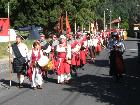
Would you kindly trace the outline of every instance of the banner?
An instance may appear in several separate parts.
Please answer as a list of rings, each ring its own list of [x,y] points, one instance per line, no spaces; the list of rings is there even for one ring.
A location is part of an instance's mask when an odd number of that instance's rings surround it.
[[[58,20],[57,24],[55,25],[54,30],[58,32],[58,33],[62,33],[63,29],[63,16],[61,15]]]
[[[10,27],[9,22],[9,18],[0,18],[0,36],[9,36],[8,29],[9,31],[9,25]]]
[[[66,17],[66,34],[69,34],[71,31],[70,23],[69,22],[67,14]]]

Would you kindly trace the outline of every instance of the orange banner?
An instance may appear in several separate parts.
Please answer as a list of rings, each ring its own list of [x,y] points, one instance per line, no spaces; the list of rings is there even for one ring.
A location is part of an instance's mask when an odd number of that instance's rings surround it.
[[[68,16],[66,16],[66,34],[69,34],[71,31],[70,22],[69,24]]]
[[[8,32],[9,28],[9,24],[10,26],[9,22],[9,18],[0,18],[0,36],[9,36]]]

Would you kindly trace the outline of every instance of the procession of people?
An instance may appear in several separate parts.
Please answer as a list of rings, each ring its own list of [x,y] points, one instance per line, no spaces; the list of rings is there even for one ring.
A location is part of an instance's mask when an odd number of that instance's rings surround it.
[[[67,34],[61,34],[59,35],[55,34],[51,34],[50,37],[51,40],[46,40],[44,33],[40,35],[40,39],[33,42],[31,51],[28,50],[27,45],[25,45],[22,41],[22,37],[18,35],[16,38],[16,43],[9,45],[10,51],[13,57],[13,62],[12,60],[14,74],[15,73],[17,73],[18,81],[19,79],[18,88],[23,87],[22,83],[24,82],[24,76],[28,77],[31,83],[31,88],[34,89],[42,89],[43,81],[48,79],[48,73],[51,71],[57,78],[56,83],[61,84],[67,84],[71,82],[71,79],[76,78],[78,75],[78,70],[86,70],[84,66],[87,64],[87,58],[88,58],[92,59],[90,61],[94,64],[96,61],[96,56],[99,56],[101,51],[106,48],[110,49],[110,54],[109,58],[110,62],[110,70],[109,75],[113,76],[115,75],[117,79],[122,76],[125,70],[124,71],[124,66],[122,54],[124,53],[125,49],[124,42],[123,44],[124,37],[122,38],[121,32],[119,32],[115,30],[111,31],[113,32],[104,32],[102,31],[97,33],[83,32],[85,33],[81,32],[80,31],[75,34],[71,32]]]

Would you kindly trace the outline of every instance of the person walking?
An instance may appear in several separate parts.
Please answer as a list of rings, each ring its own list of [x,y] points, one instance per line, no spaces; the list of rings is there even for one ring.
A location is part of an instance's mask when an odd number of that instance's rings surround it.
[[[42,89],[43,80],[42,75],[42,68],[40,64],[40,62],[47,62],[45,61],[40,61],[42,57],[43,58],[44,57],[43,52],[42,53],[40,42],[36,41],[33,43],[33,48],[31,52],[28,54],[28,58],[30,62],[30,67],[29,65],[31,72],[31,76],[30,74],[31,78],[30,76],[31,82],[31,87],[34,89],[39,88],[37,89]]]
[[[17,73],[18,83],[19,81],[18,86],[19,88],[23,87],[24,77],[26,75],[27,65],[27,59],[28,49],[27,45],[22,42],[22,37],[19,35],[17,35],[16,38],[16,42],[11,45],[9,45],[11,56],[12,54],[13,62],[12,60],[13,72],[16,73]]]

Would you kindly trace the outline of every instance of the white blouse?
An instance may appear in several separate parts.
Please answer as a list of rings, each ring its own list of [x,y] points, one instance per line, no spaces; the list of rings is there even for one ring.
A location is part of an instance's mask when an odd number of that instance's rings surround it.
[[[23,43],[20,43],[17,45],[20,52],[23,57],[27,57],[28,53],[28,49],[27,45]],[[12,48],[11,46],[10,48],[10,53],[12,54],[13,58],[17,58],[16,57]]]

